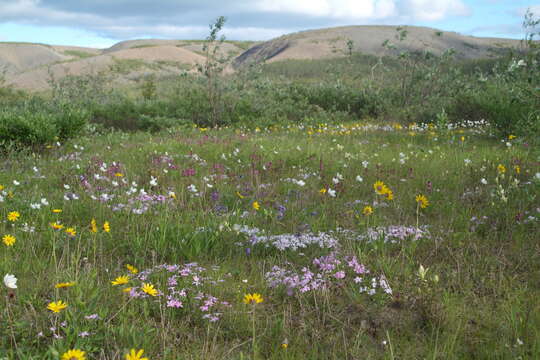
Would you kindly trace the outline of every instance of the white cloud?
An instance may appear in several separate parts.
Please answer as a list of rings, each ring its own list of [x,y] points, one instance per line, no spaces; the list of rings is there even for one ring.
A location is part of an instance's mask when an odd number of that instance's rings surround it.
[[[407,0],[404,5],[405,11],[408,12],[412,19],[424,21],[434,21],[441,20],[449,16],[465,16],[470,15],[471,11],[461,0]]]
[[[337,18],[350,19],[364,19],[371,18],[373,19],[385,17],[394,16],[396,12],[395,0],[260,0],[256,7],[263,12],[276,12],[301,14],[313,16]]]
[[[405,0],[401,1],[397,0],[260,0],[258,4],[258,9],[267,12],[274,12],[302,14],[312,16],[328,17],[338,19],[346,19],[370,20],[383,19],[397,17],[404,19],[427,21],[435,21],[443,19],[449,16],[465,16],[470,14],[470,9],[464,4],[462,0]]]

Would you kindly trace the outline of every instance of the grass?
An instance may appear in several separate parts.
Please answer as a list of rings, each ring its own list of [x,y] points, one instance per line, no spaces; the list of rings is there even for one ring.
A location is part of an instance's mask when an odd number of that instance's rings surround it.
[[[157,134],[112,132],[84,137],[61,144],[51,144],[43,154],[10,153],[5,156],[0,177],[2,199],[0,235],[12,234],[17,240],[12,247],[0,242],[0,275],[13,274],[18,278],[17,289],[2,288],[0,358],[56,359],[70,349],[82,349],[90,359],[121,359],[132,348],[144,350],[149,359],[376,359],[457,358],[461,359],[534,358],[540,355],[539,279],[539,152],[522,138],[493,139],[485,126],[450,131],[385,124],[349,123],[340,125],[294,125],[266,128],[175,128]],[[393,201],[375,193],[373,184],[380,179],[394,193]],[[69,306],[57,314],[47,310],[48,303],[61,299]],[[258,304],[244,304],[245,294],[260,293],[264,301]],[[143,283],[150,283],[159,291],[156,297],[142,292]],[[430,203],[424,210],[414,201],[417,194],[425,195]],[[128,284],[112,286],[111,281],[128,274]],[[6,218],[12,210],[21,214],[14,223]],[[74,287],[54,288],[61,282],[75,282]],[[125,268],[128,263],[139,270],[136,275]],[[70,226],[77,231],[74,237],[65,232]],[[54,230],[51,223],[64,225],[64,229]],[[368,216],[363,214],[367,205],[374,211]],[[286,282],[281,276],[287,271],[291,278]],[[310,244],[295,250],[293,244]],[[308,280],[311,273],[320,283]],[[305,282],[294,281],[294,273]]]
[[[66,50],[62,52],[65,55],[70,56],[81,59],[97,56],[94,54],[83,51],[77,50]]]

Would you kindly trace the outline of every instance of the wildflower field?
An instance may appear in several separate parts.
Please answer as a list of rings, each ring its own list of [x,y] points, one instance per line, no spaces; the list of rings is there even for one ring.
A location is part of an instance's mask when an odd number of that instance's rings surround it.
[[[540,171],[538,147],[519,136],[492,136],[485,122],[465,123],[449,127],[348,122],[340,124],[301,124],[265,127],[205,128],[185,126],[156,133],[109,132],[50,144],[43,152],[21,151],[5,154],[0,175],[0,256],[1,293],[0,359],[339,359],[532,359],[540,357]]]

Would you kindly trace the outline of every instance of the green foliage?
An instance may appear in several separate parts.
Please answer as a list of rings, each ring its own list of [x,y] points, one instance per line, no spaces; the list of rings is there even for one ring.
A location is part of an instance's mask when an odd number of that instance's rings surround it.
[[[75,57],[81,59],[87,58],[95,56],[94,54],[86,52],[87,51],[73,50],[66,50],[62,53],[64,53],[64,55]]]
[[[52,143],[57,140],[65,140],[79,135],[87,123],[90,115],[87,111],[65,106],[61,108],[38,109],[33,106],[29,106],[25,108],[13,108],[3,109],[0,113],[0,143],[2,147],[14,145],[17,147],[25,147],[23,146],[37,147]]]

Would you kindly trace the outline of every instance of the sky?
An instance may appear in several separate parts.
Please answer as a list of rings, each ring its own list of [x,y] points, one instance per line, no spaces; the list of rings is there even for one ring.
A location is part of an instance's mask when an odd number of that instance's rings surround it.
[[[45,43],[59,45],[71,45],[104,48],[124,40],[151,38],[174,39],[204,39],[208,34],[208,25],[220,15],[227,17],[224,34],[229,40],[266,40],[285,34],[304,30],[347,25],[412,25],[433,27],[445,31],[453,31],[467,35],[512,38],[523,38],[523,31],[521,25],[526,8],[530,8],[536,17],[540,17],[540,0],[150,0],[0,0],[0,41]]]

